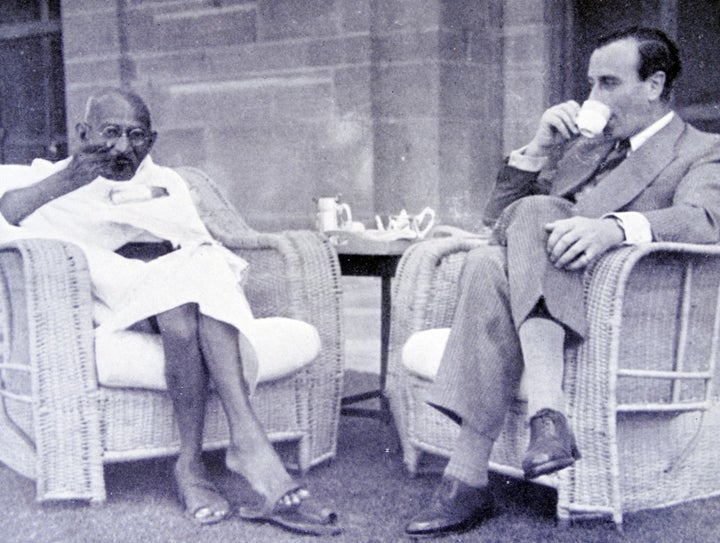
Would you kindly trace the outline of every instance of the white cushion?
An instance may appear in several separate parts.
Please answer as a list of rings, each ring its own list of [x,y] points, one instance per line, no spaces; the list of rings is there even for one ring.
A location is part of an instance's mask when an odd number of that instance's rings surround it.
[[[99,383],[106,387],[139,388],[166,390],[167,386],[164,373],[164,352],[159,334],[123,330],[107,334],[98,334],[95,341],[96,365]],[[313,361],[320,354],[321,342],[317,329],[312,325],[298,320],[280,317],[272,317],[255,320],[253,330],[248,332],[248,338],[255,347],[258,360],[258,383],[270,381],[290,375]]]
[[[406,369],[419,378],[433,382],[437,374],[450,332],[451,328],[436,328],[425,330],[412,334],[405,343],[402,350],[402,362]],[[524,400],[527,398],[527,383],[522,378],[516,398]]]
[[[412,373],[421,378],[429,381],[433,381],[437,373],[440,363],[448,338],[450,332],[450,328],[437,328],[425,330],[412,334],[403,347],[402,352],[402,361],[404,366]]]

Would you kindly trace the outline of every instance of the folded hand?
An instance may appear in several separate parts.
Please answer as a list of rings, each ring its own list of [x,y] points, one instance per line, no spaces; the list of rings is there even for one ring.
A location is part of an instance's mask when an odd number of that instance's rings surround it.
[[[624,233],[614,218],[593,219],[585,217],[571,217],[546,224],[544,228],[549,234],[546,246],[548,257],[556,268],[572,271],[583,269],[594,259],[603,254],[608,250],[621,244],[624,240]]]

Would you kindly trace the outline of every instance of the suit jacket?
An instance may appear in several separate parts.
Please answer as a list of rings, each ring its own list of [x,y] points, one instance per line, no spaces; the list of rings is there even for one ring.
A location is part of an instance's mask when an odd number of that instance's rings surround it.
[[[675,115],[671,122],[630,155],[595,186],[585,191],[582,198],[575,206],[575,213],[589,217],[599,217],[607,213],[619,211],[641,211],[649,221],[655,240],[701,243],[720,241],[720,135],[701,132],[688,124]],[[569,198],[589,179],[599,162],[613,142],[608,140],[593,140],[578,138],[558,160],[552,159],[540,173],[525,172],[506,165],[501,170],[485,211],[485,223],[493,224],[505,208],[518,199],[528,195],[543,194]]]

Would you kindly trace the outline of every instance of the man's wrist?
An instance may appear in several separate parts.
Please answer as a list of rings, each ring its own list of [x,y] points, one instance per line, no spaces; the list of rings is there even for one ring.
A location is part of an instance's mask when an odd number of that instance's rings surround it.
[[[508,161],[508,165],[517,169],[529,172],[539,172],[545,165],[547,161],[547,156],[532,156],[526,153],[526,146],[511,152]]]
[[[604,217],[603,216],[603,220],[609,221],[615,225],[617,232],[619,232],[619,238],[616,245],[620,245],[626,242],[626,233],[625,228],[621,219],[614,215],[609,215]]]

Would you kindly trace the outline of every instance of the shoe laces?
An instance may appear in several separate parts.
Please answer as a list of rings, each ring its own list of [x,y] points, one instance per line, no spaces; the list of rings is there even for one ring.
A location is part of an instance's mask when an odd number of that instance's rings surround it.
[[[541,435],[556,434],[558,431],[554,414],[551,410],[545,409],[538,412],[532,419],[532,428]]]

